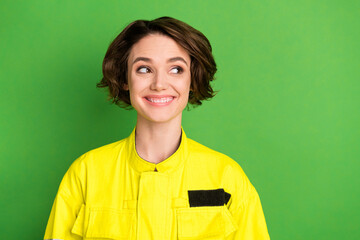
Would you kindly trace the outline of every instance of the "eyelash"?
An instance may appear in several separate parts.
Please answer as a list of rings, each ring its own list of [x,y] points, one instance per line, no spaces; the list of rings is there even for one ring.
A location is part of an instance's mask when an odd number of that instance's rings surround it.
[[[182,67],[178,66],[174,67],[170,70],[172,71],[173,69],[177,69],[178,71],[177,75],[178,74],[180,74],[184,72],[184,69]],[[139,71],[143,68],[144,68],[148,69],[146,70],[151,72],[151,69],[149,67],[145,66],[139,66],[136,71],[137,72],[142,73],[144,73]],[[146,73],[148,73],[147,71]]]
[[[136,72],[142,73],[144,72],[140,72],[140,69],[144,68],[148,69],[146,70],[151,72],[151,69],[149,67],[145,66],[141,66],[137,68]]]
[[[173,68],[170,70],[177,69],[178,69],[178,74],[180,74],[184,72],[183,68],[178,66]]]

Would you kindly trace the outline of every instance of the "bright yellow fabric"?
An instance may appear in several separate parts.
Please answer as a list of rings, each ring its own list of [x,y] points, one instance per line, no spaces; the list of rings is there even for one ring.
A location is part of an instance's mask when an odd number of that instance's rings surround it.
[[[159,164],[154,164],[146,161],[139,157],[135,149],[135,128],[129,137],[114,143],[89,151],[77,159],[71,166],[65,175],[61,183],[51,211],[44,239],[61,239],[65,240],[92,239],[164,240],[179,239],[189,240],[194,239],[258,240],[270,239],[268,233],[259,197],[257,193],[238,163],[225,155],[210,149],[188,138],[182,129],[181,145],[174,154]],[[232,195],[227,205],[219,206],[190,207],[188,200],[188,190],[208,190],[222,188]]]

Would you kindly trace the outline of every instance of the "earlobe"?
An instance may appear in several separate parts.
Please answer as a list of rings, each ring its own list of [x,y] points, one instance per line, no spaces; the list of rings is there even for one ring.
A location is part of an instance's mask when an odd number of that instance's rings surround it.
[[[124,84],[123,87],[124,90],[127,91],[129,90],[128,84]]]

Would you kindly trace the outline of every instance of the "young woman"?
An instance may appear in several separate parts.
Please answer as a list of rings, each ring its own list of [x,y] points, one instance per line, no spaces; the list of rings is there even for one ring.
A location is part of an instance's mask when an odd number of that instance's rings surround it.
[[[216,65],[212,55],[210,43],[202,33],[181,21],[166,16],[150,21],[138,20],[127,26],[110,45],[103,63],[103,78],[98,87],[108,87],[110,97],[113,102],[124,107],[133,107],[137,112],[137,123],[129,137],[111,144],[89,151],[80,157],[70,166],[61,183],[50,215],[44,239],[137,239],[142,240],[199,239],[260,240],[269,238],[259,196],[238,163],[225,155],[210,149],[186,137],[185,133],[181,126],[182,111],[189,104],[200,105],[203,100],[213,97],[214,93],[210,85],[216,71]]]

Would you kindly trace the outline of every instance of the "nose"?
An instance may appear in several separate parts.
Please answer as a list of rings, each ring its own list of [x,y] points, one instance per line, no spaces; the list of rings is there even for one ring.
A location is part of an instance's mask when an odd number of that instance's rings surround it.
[[[151,84],[150,88],[155,91],[159,91],[167,89],[168,85],[167,78],[166,74],[159,72],[157,72],[154,76],[154,77]]]

